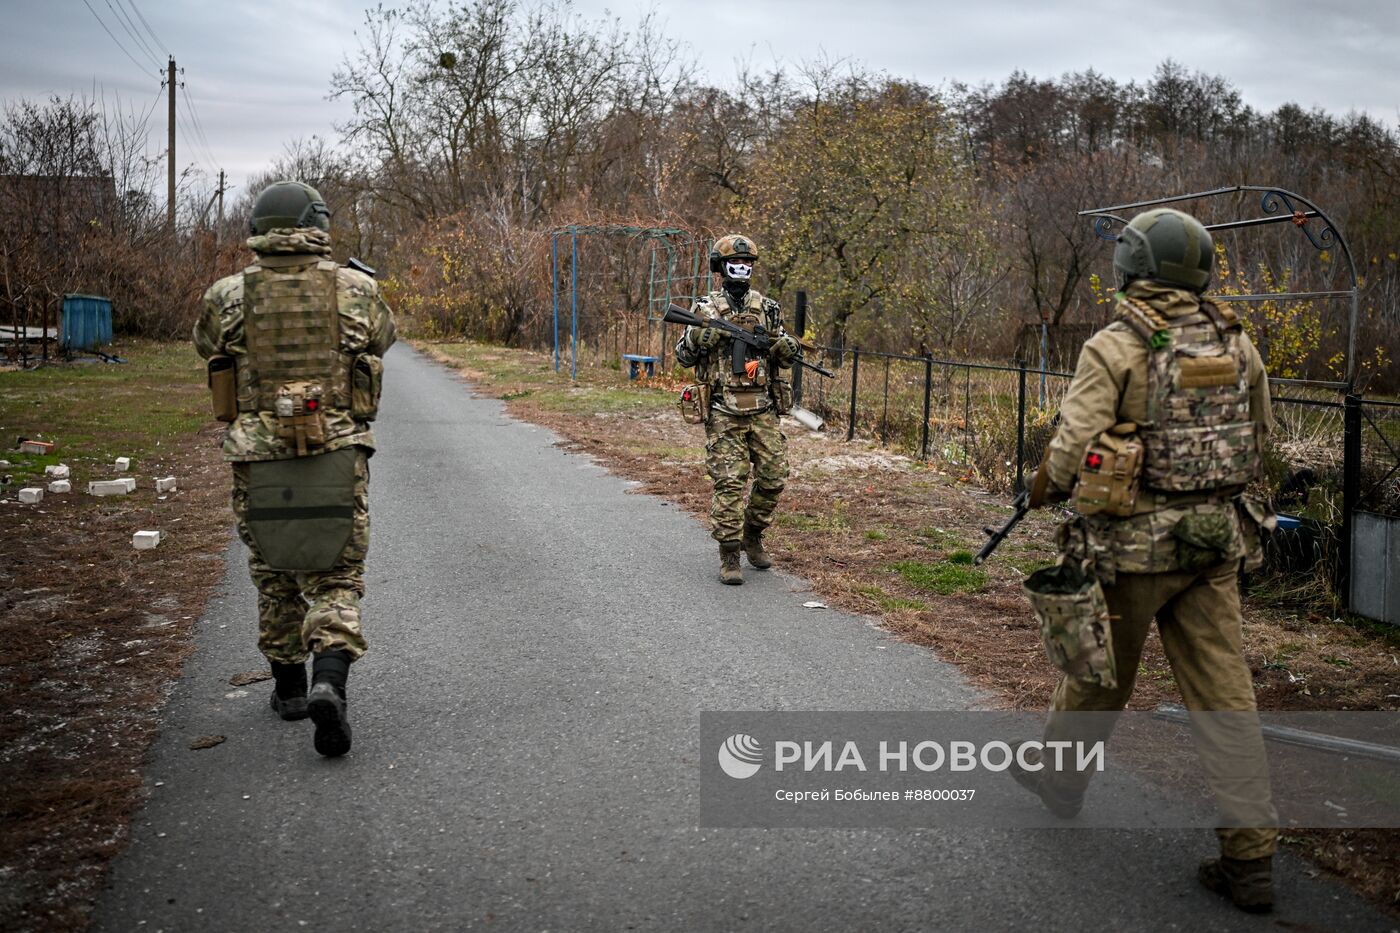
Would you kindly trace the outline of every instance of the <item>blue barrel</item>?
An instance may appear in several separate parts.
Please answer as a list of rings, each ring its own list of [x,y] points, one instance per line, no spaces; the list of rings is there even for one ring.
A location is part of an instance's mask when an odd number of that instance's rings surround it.
[[[113,332],[112,323],[112,306],[109,298],[78,294],[64,295],[62,310],[61,345],[68,349],[92,350],[112,343]]]

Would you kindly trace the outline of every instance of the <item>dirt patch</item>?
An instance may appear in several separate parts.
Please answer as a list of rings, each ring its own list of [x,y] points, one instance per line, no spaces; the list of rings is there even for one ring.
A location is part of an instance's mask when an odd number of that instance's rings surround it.
[[[202,384],[184,358],[190,350],[145,346],[123,350],[123,356],[157,355],[162,366],[121,370],[6,374],[0,386],[0,426],[5,436],[42,431],[59,445],[53,457],[72,467],[74,493],[47,496],[37,505],[18,505],[12,487],[41,479],[44,462],[24,461],[12,452],[1,452],[17,481],[0,494],[0,708],[0,929],[11,930],[82,930],[103,880],[108,862],[126,844],[128,819],[142,800],[140,769],[157,730],[159,713],[191,647],[191,629],[223,572],[222,554],[231,520],[227,505],[227,469],[218,458],[219,426],[172,434],[152,409],[171,408],[190,425],[203,421]],[[96,498],[83,493],[88,479],[111,478],[110,448],[131,454],[138,489],[126,497]],[[129,422],[93,428],[104,399],[115,408],[132,407]],[[165,536],[154,550],[135,550],[131,538],[135,530],[161,530]],[[177,490],[157,496],[153,477],[176,475]]]
[[[793,473],[766,543],[781,568],[803,576],[832,607],[873,617],[904,640],[936,650],[1005,708],[1040,709],[1047,704],[1058,677],[1044,657],[1036,625],[1020,589],[1025,574],[1055,559],[1052,513],[1032,513],[986,565],[971,569],[969,560],[985,539],[981,527],[1000,523],[1011,513],[1006,500],[975,487],[962,469],[918,462],[863,442],[842,442],[785,421]],[[704,429],[680,421],[670,381],[633,383],[608,370],[580,369],[578,384],[553,375],[545,355],[494,349],[486,360],[472,344],[424,346],[424,350],[469,378],[475,391],[503,399],[512,415],[554,429],[565,447],[587,453],[618,474],[640,482],[634,490],[663,497],[698,515],[707,514],[710,490],[704,467]],[[1246,603],[1244,639],[1262,710],[1400,710],[1400,638],[1388,630],[1279,605],[1266,580]],[[1393,910],[1400,896],[1400,850],[1393,831],[1310,831],[1286,837],[1324,869],[1337,874],[1375,902]],[[1179,702],[1179,694],[1158,638],[1148,639],[1131,708],[1151,710],[1163,702]],[[631,409],[616,404],[618,391],[632,391],[638,401]],[[555,402],[561,387],[567,387],[568,405]]]

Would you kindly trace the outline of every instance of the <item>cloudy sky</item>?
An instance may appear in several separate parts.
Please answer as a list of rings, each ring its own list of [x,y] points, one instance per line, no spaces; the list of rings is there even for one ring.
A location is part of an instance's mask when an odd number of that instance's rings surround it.
[[[1123,0],[956,0],[694,0],[574,0],[579,14],[595,19],[609,10],[630,26],[652,9],[668,35],[687,43],[709,81],[728,84],[740,59],[760,69],[816,58],[849,58],[869,68],[930,83],[999,81],[1016,68],[1044,78],[1090,67],[1121,80],[1148,78],[1159,61],[1170,56],[1193,70],[1222,74],[1238,87],[1247,103],[1265,111],[1289,101],[1338,113],[1361,109],[1393,126],[1400,117],[1400,3],[1395,0],[1179,0],[1130,3]],[[326,100],[331,72],[356,42],[367,0],[0,0],[5,26],[0,53],[0,99],[40,98],[53,94],[97,94],[152,114],[153,149],[164,145],[165,107],[158,77],[170,52],[183,70],[178,150],[181,165],[193,161],[211,175],[224,168],[238,187],[277,156],[288,139],[316,134],[332,140],[349,104]],[[209,146],[202,145],[191,118],[197,118]]]

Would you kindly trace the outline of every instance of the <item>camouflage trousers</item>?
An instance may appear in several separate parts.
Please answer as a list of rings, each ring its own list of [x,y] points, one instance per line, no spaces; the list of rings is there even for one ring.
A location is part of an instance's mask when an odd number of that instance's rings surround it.
[[[263,559],[248,526],[248,493],[249,463],[233,463],[232,505],[240,538],[247,547],[251,579],[258,592],[259,651],[272,662],[302,663],[310,652],[346,650],[357,660],[368,648],[361,630],[360,601],[364,591],[364,566],[369,544],[370,526],[368,503],[369,467],[366,452],[357,450],[354,495],[354,522],[350,540],[332,568],[324,571],[295,572],[273,569]]]
[[[707,468],[714,485],[710,513],[713,538],[722,543],[739,543],[745,524],[760,530],[770,526],[789,472],[786,454],[786,440],[780,429],[779,416],[771,409],[751,415],[729,415],[713,409],[706,427]],[[747,489],[752,474],[752,490]]]
[[[1193,740],[1219,809],[1233,825],[1216,830],[1224,856],[1250,860],[1273,854],[1278,836],[1277,815],[1272,803],[1263,738],[1260,732],[1252,675],[1242,651],[1242,624],[1235,561],[1228,561],[1200,573],[1177,572],[1145,574],[1119,573],[1113,585],[1103,587],[1109,611],[1118,683],[1114,689],[1064,676],[1053,695],[1046,740],[1107,739],[1116,717],[1076,717],[1056,714],[1096,711],[1123,711],[1132,693],[1147,636],[1155,616],[1166,657],[1189,711],[1230,713],[1193,722]],[[1087,773],[1057,782],[1065,790],[1084,790],[1091,775]],[[1086,728],[1100,734],[1086,737]]]

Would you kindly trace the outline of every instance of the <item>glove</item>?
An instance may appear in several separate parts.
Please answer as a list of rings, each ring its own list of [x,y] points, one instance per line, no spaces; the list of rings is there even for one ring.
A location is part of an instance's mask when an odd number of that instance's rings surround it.
[[[696,349],[706,351],[712,349],[719,344],[721,336],[720,329],[711,327],[689,327],[688,336],[690,342]]]
[[[787,364],[798,356],[801,348],[796,339],[786,334],[774,341],[771,352],[774,358],[779,364]]]

